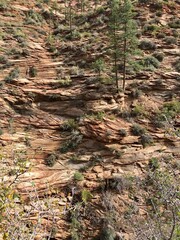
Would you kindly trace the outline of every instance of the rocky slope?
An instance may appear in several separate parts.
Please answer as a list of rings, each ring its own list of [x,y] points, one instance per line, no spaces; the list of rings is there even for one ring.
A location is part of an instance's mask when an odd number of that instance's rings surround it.
[[[163,58],[158,67],[150,71],[130,72],[127,77],[127,85],[125,93],[117,94],[114,84],[109,77],[111,61],[107,52],[108,42],[107,32],[108,10],[104,1],[96,9],[92,6],[86,6],[85,12],[81,13],[79,8],[75,9],[73,20],[73,38],[69,39],[69,30],[68,23],[65,19],[65,7],[63,1],[33,1],[27,2],[19,0],[17,1],[1,1],[0,6],[0,98],[1,110],[0,114],[1,174],[3,178],[2,185],[11,183],[13,187],[19,194],[16,200],[16,209],[20,209],[18,213],[23,212],[21,222],[30,221],[32,225],[37,227],[33,238],[24,235],[23,230],[12,237],[12,232],[7,234],[7,239],[94,239],[98,236],[109,217],[108,212],[116,209],[118,221],[116,229],[116,235],[125,239],[135,239],[135,233],[128,220],[123,215],[134,201],[127,186],[135,184],[128,179],[143,179],[146,175],[150,159],[158,159],[161,163],[168,155],[175,166],[175,175],[179,175],[179,111],[180,72],[178,72],[179,56],[179,1],[165,1],[161,4],[136,4],[137,18],[140,33],[139,41],[150,41],[155,47],[144,49],[140,58],[159,53]],[[107,67],[103,74],[103,81],[99,81],[97,75],[92,66],[94,61],[100,56],[104,57]],[[141,219],[148,215],[144,200],[140,198],[137,203],[138,209],[136,214]],[[120,186],[114,191],[109,182],[113,179],[120,179]],[[112,202],[113,208],[107,207],[106,201]],[[18,220],[14,217],[11,231]],[[8,213],[8,220],[13,212],[12,208]],[[2,224],[2,237],[6,228]],[[85,201],[82,195],[83,190],[86,195]],[[124,184],[123,179],[128,180],[128,184]],[[107,239],[100,237],[96,239]]]

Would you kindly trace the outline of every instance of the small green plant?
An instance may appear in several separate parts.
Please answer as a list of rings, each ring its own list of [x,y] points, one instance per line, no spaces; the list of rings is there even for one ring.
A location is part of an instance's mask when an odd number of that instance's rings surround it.
[[[77,171],[77,172],[74,173],[74,180],[77,181],[83,181],[84,179],[84,177],[82,173]]]
[[[145,129],[139,125],[138,124],[134,124],[133,126],[132,124],[131,130],[132,134],[136,136],[140,136],[144,134],[145,134]]]

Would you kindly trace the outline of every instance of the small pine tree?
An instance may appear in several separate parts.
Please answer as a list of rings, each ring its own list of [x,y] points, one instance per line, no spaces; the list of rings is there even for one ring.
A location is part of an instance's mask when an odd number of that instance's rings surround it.
[[[74,8],[76,5],[77,4],[76,1],[70,0],[65,0],[65,19],[68,23],[69,24],[69,28],[71,36],[72,36],[72,28],[73,20],[74,12]]]
[[[128,64],[130,64],[132,56],[136,54],[137,54],[138,44],[138,40],[136,36],[137,30],[137,26],[135,21],[133,20],[134,14],[133,10],[134,10],[131,0],[122,0],[121,2],[119,15],[120,21],[120,25],[122,33],[120,38],[122,42],[120,57],[123,64],[123,91],[125,90],[126,76],[126,69]]]
[[[80,0],[81,13],[83,13],[85,10],[85,3],[86,5],[85,0]]]
[[[105,64],[103,59],[101,58],[100,58],[98,59],[94,62],[93,67],[95,71],[96,72],[97,72],[99,76],[98,76],[100,80],[103,69],[104,71]]]
[[[117,92],[119,88],[118,77],[118,69],[117,64],[118,66],[119,48],[119,32],[118,34],[119,26],[119,11],[120,9],[119,0],[113,0],[109,3],[110,5],[111,13],[109,21],[110,33],[110,39],[111,45],[110,46],[112,54],[113,60],[114,69],[115,73],[115,78],[117,90]]]
[[[126,69],[128,64],[130,64],[130,61],[133,55],[137,53],[137,49],[138,41],[136,35],[137,29],[135,21],[133,19],[134,15],[133,10],[133,5],[131,1],[132,0],[112,0],[110,6],[111,9],[110,24],[109,23],[110,28],[111,50],[112,48],[114,66],[115,76],[117,90],[117,92],[119,88],[118,65],[121,62],[123,66],[123,85],[122,87],[124,91],[125,89],[126,75]]]

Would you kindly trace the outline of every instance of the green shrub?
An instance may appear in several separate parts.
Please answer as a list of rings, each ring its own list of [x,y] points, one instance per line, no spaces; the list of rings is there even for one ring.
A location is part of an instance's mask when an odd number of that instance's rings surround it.
[[[164,53],[160,52],[154,52],[152,56],[156,58],[159,62],[162,62],[164,57]]]
[[[176,38],[172,36],[168,36],[164,38],[165,43],[169,45],[170,44],[176,44],[177,42]]]
[[[90,193],[91,192],[85,189],[83,189],[81,193],[81,196],[82,200],[85,204],[89,202],[91,200],[92,196],[92,194]]]
[[[75,172],[74,175],[74,180],[76,181],[80,181],[84,180],[84,178],[83,174],[79,172]]]
[[[0,81],[0,89],[4,87],[4,81]]]
[[[0,64],[7,64],[8,62],[8,61],[7,57],[1,55],[0,58]]]
[[[155,50],[156,48],[156,47],[155,43],[147,39],[145,39],[141,41],[139,46],[141,50]]]
[[[104,60],[101,58],[97,59],[93,64],[93,67],[96,73],[97,72],[99,76],[100,79],[101,75],[101,72],[104,70],[105,66]]]
[[[136,117],[139,116],[146,116],[147,114],[147,113],[143,105],[141,105],[137,104],[137,106],[136,104],[132,110],[132,116]]]
[[[163,107],[162,112],[165,116],[166,115],[167,118],[173,118],[178,114],[180,114],[180,101],[177,101],[175,100],[164,104]]]
[[[22,52],[20,49],[15,48],[11,48],[7,50],[6,53],[7,55],[14,56],[12,57],[17,59],[21,56]]]
[[[179,58],[173,63],[175,64],[173,64],[177,72],[180,72],[180,58]]]
[[[180,28],[180,19],[179,18],[175,18],[173,19],[168,23],[169,27],[174,28],[178,28],[176,29]]]
[[[157,18],[158,17],[161,17],[163,14],[164,13],[160,10],[159,9],[156,13]]]
[[[49,4],[51,0],[43,0],[44,3]]]
[[[3,133],[3,131],[1,127],[0,128],[0,135],[4,134]]]
[[[72,80],[71,80],[70,76],[67,75],[65,79],[57,79],[57,83],[59,87],[67,87],[71,85],[72,84]]]
[[[154,1],[153,0],[152,5],[155,10],[162,10],[163,6],[163,2],[161,1]]]
[[[58,158],[59,157],[55,154],[53,153],[51,154],[44,160],[46,165],[50,167],[53,167],[56,162]]]
[[[106,115],[104,111],[100,111],[93,114],[89,115],[87,115],[88,118],[95,119],[100,121],[104,121],[103,120],[105,116]]]
[[[173,28],[172,33],[173,37],[178,38],[179,38],[180,34],[178,30],[174,29]]]
[[[125,129],[120,129],[119,131],[119,135],[122,137],[126,137],[127,135],[127,133]]]
[[[140,63],[143,67],[145,70],[149,70],[152,71],[156,68],[158,68],[160,63],[159,62],[155,57],[152,56],[149,56],[145,57],[142,61],[141,59]]]
[[[74,30],[68,34],[65,35],[65,39],[70,40],[80,40],[81,39],[81,35],[79,31],[75,30]]]
[[[26,14],[25,24],[40,25],[41,25],[42,21],[43,23],[43,19],[42,15],[37,12],[33,11],[35,10],[30,9]]]
[[[138,0],[139,3],[144,4],[149,3],[149,0]]]
[[[8,6],[8,4],[6,0],[1,0],[0,5],[0,11],[3,11],[7,10]]]
[[[154,24],[146,24],[145,26],[144,24],[143,32],[146,33],[151,33],[156,32],[159,28],[159,26]]]
[[[133,90],[132,89],[131,96],[134,98],[138,98],[142,96],[143,92],[137,88]]]
[[[166,34],[162,32],[158,32],[156,35],[156,36],[158,39],[162,39],[166,37]]]
[[[114,229],[111,228],[107,226],[108,227],[104,227],[101,232],[100,235],[99,239],[102,240],[115,240],[116,234],[114,230]]]
[[[29,76],[32,77],[36,77],[37,75],[37,70],[34,66],[30,66],[29,71]]]
[[[112,147],[110,150],[111,150],[113,155],[118,158],[121,158],[123,156],[124,152]]]
[[[11,83],[13,80],[18,78],[19,76],[19,74],[20,72],[18,67],[16,67],[16,68],[10,71],[9,75],[5,77],[4,81],[7,83]]]
[[[82,141],[83,137],[78,131],[74,131],[73,134],[70,139],[63,144],[60,149],[61,154],[62,153],[66,153],[70,150],[74,150]]]
[[[158,128],[162,128],[165,127],[166,118],[165,118],[164,114],[160,113],[158,113],[153,117],[152,121],[153,125]]]
[[[61,129],[64,131],[68,131],[75,130],[79,127],[78,126],[77,122],[73,119],[69,119],[61,125],[60,128]]]
[[[159,162],[157,158],[152,158],[149,160],[149,164],[148,164],[150,169],[153,171],[157,170],[159,167]]]
[[[152,144],[153,142],[153,137],[148,134],[143,134],[141,137],[141,143],[143,146],[144,147],[145,147]]]
[[[105,8],[102,6],[101,6],[97,8],[97,13],[99,14],[103,14],[105,12]]]
[[[139,125],[138,124],[134,124],[133,126],[132,124],[131,130],[132,134],[136,136],[140,136],[144,134],[145,134],[145,129]]]
[[[71,234],[71,240],[80,240],[80,238],[78,232],[74,231],[72,231]]]
[[[168,121],[176,117],[180,112],[180,102],[175,100],[172,101],[164,104],[160,112],[159,112],[153,117],[152,121],[155,127],[160,128],[164,128],[167,123],[167,121]]]
[[[76,163],[81,162],[81,161],[78,154],[73,154],[70,158],[69,160],[72,162]]]

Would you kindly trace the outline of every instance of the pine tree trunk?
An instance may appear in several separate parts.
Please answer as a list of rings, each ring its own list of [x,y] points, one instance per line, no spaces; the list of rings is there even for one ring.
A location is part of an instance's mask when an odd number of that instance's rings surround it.
[[[116,84],[117,92],[118,94],[119,90],[118,75],[117,62],[117,43],[116,28],[116,19],[114,19],[114,26],[115,24],[114,29],[114,64],[115,72],[115,76]]]
[[[117,64],[117,54],[115,50],[114,62],[115,72],[116,85],[117,89],[117,94],[119,92],[119,88],[118,77]]]
[[[127,42],[126,35],[127,31],[126,22],[125,25],[125,37],[124,41],[123,56],[124,54],[123,63],[123,91],[125,91],[126,76],[126,56],[127,46]]]
[[[69,9],[69,16],[70,14],[69,19],[69,23],[70,31],[71,37],[72,35],[72,7],[71,2],[70,0]]]

